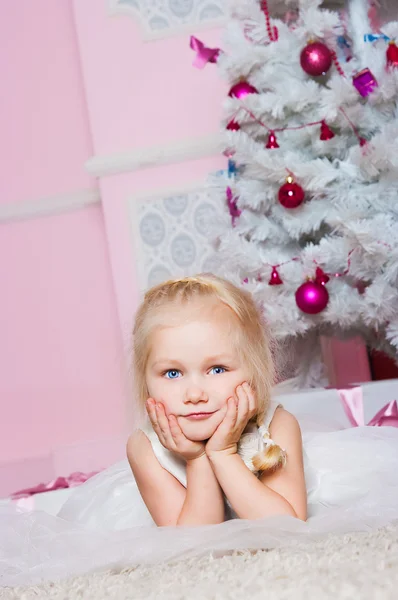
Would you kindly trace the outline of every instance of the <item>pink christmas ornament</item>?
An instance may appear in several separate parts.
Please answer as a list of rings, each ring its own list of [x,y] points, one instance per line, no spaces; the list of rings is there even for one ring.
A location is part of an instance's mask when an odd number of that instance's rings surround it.
[[[398,67],[398,48],[395,42],[396,41],[390,41],[387,51],[386,55],[387,61],[387,66],[390,67],[394,68]]]
[[[310,42],[302,51],[300,57],[300,62],[301,66],[306,73],[312,76],[317,76],[324,75],[330,68],[332,64],[332,54],[328,47],[323,42]]]
[[[319,267],[317,267],[316,271],[315,280],[316,282],[321,284],[323,285],[327,283],[330,279],[330,277]]]
[[[296,208],[301,205],[305,197],[305,193],[303,189],[299,184],[295,183],[293,177],[289,176],[286,183],[279,188],[278,197],[279,201],[281,205],[288,209],[292,209]]]
[[[324,120],[323,120],[321,124],[321,127],[320,140],[325,141],[327,141],[335,137],[335,134],[330,128]]]
[[[237,131],[241,129],[240,125],[233,119],[227,124],[227,130],[232,131]]]
[[[238,208],[237,203],[237,199],[233,197],[233,194],[231,189],[228,185],[226,192],[227,203],[229,211],[231,218],[232,225],[234,228],[236,220],[241,214],[241,210]]]
[[[272,271],[270,279],[268,283],[272,286],[275,285],[279,285],[283,284],[283,281],[281,279],[276,266],[272,266]]]
[[[240,81],[236,84],[230,89],[229,96],[241,99],[245,98],[248,94],[259,93],[257,89],[246,81],[242,80],[244,81]]]
[[[207,63],[216,63],[221,52],[220,48],[209,48],[204,45],[200,40],[193,36],[191,36],[190,41],[190,48],[196,52],[196,57],[192,65],[200,69],[203,69]]]
[[[329,300],[329,294],[324,284],[314,281],[307,281],[298,288],[295,295],[296,303],[299,309],[306,314],[318,314],[326,308]]]
[[[275,149],[279,148],[279,145],[278,145],[275,133],[272,131],[270,131],[268,139],[266,146],[267,149]]]
[[[362,97],[366,97],[378,86],[378,82],[372,73],[368,68],[366,68],[353,76],[353,84]]]

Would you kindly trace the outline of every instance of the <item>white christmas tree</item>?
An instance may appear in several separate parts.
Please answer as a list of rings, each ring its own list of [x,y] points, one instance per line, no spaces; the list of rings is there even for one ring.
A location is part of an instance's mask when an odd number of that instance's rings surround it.
[[[323,3],[319,0],[302,0],[284,5],[284,17],[275,19],[272,3],[255,0],[236,0],[231,2],[231,17],[220,54],[216,58],[219,69],[231,88],[224,106],[225,150],[230,159],[228,177],[211,179],[211,190],[228,208],[224,222],[216,225],[216,244],[220,267],[218,272],[250,290],[260,305],[276,339],[299,357],[299,385],[318,385],[323,377],[319,340],[321,335],[347,337],[361,334],[369,346],[383,350],[393,357],[398,355],[398,48],[393,42],[398,36],[398,22],[386,22],[379,28],[370,22],[366,0],[350,0],[343,11],[336,9],[343,3]]]

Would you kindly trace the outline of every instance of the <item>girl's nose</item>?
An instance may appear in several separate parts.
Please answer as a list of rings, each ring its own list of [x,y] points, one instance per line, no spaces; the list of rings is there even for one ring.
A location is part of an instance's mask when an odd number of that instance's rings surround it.
[[[185,401],[188,402],[195,402],[206,401],[208,400],[208,396],[206,392],[202,387],[195,385],[191,385],[187,387],[185,395]]]

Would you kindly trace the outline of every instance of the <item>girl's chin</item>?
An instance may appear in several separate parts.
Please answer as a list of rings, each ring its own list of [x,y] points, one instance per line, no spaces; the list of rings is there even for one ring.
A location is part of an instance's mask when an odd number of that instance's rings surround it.
[[[218,424],[214,425],[206,424],[202,422],[198,422],[196,423],[192,423],[181,428],[185,436],[192,441],[196,441],[195,442],[208,440],[214,433],[217,428]]]

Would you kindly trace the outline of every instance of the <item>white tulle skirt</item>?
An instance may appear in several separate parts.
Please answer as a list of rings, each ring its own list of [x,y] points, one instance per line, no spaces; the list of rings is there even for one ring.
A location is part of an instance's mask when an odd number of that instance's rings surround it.
[[[218,556],[239,549],[269,549],[299,542],[316,540],[327,534],[366,530],[379,527],[398,519],[398,427],[364,427],[330,431],[330,425],[316,428],[312,422],[303,432],[305,468],[308,491],[308,521],[303,522],[289,516],[273,517],[255,521],[232,519],[218,525],[194,527],[156,527],[142,500],[127,462],[123,461],[104,471],[76,489],[57,517],[41,512],[26,512],[12,505],[0,506],[0,585],[7,586],[31,584],[86,573],[97,569],[126,567],[201,556],[208,553]]]

